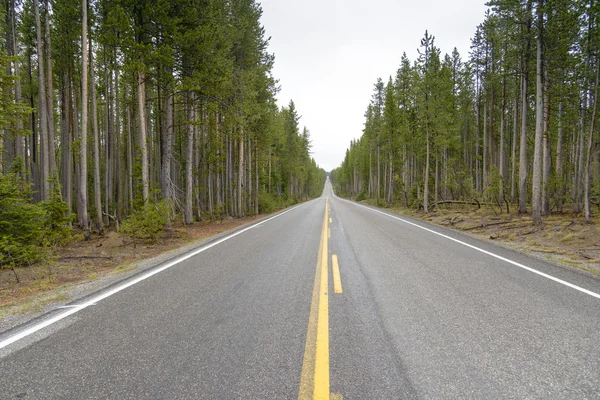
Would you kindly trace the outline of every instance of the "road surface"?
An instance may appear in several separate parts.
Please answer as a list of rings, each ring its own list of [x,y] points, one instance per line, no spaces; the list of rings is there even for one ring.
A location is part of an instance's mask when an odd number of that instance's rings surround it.
[[[323,196],[245,228],[116,285],[0,335],[0,399],[8,399],[378,399],[535,398],[544,399],[600,399],[600,281],[455,232],[359,205],[335,197],[328,182]]]

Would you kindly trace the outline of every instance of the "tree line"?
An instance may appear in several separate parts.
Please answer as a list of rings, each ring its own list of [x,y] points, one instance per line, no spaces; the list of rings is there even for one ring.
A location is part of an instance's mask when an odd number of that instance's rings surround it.
[[[481,200],[517,209],[521,213],[531,212],[536,226],[541,224],[543,215],[569,208],[591,220],[591,206],[600,202],[600,168],[597,117],[600,64],[600,4],[594,0],[490,0],[484,20],[475,30],[468,58],[464,61],[455,47],[452,53],[442,56],[433,36],[426,31],[418,50],[418,58],[412,64],[404,52],[398,71],[386,82],[378,78],[366,115],[362,137],[352,141],[341,166],[330,173],[336,189],[345,196],[376,199],[381,205],[397,203],[429,212],[441,202]]]
[[[5,45],[0,52],[2,95],[0,146],[0,171],[5,174],[15,170],[33,185],[34,201],[46,201],[52,194],[53,176],[57,177],[63,199],[77,216],[78,225],[86,229],[91,222],[98,231],[129,214],[141,203],[159,200],[169,201],[188,223],[220,208],[228,215],[235,217],[259,213],[262,195],[265,201],[294,201],[317,193],[324,175],[311,158],[309,132],[299,130],[299,118],[293,102],[280,110],[276,105],[277,82],[271,74],[274,57],[267,52],[268,40],[260,23],[261,8],[254,0],[155,1],[145,0],[41,0],[4,0],[2,10]]]
[[[152,204],[162,204],[187,224],[206,218],[253,215],[319,195],[326,176],[311,157],[310,131],[299,129],[300,117],[293,102],[280,109],[276,104],[278,83],[271,73],[275,57],[267,51],[268,40],[260,20],[262,10],[255,0],[4,0],[0,5],[0,24],[4,45],[0,50],[0,200],[6,206],[0,213],[0,254],[18,239],[16,218],[27,213],[30,205],[54,203],[86,234],[98,233]]]

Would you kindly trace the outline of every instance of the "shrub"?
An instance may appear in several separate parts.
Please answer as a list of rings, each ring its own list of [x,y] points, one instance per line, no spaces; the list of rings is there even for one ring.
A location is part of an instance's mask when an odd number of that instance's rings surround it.
[[[43,259],[45,255],[41,245],[41,240],[44,229],[44,209],[38,204],[31,204],[31,186],[16,174],[10,173],[8,174],[0,174],[0,268],[20,266],[34,263]]]
[[[154,242],[164,230],[165,227],[170,223],[171,219],[170,215],[171,207],[163,201],[154,203],[152,202],[147,203],[140,209],[129,216],[124,220],[121,229],[122,232],[135,240],[139,239]]]
[[[259,213],[269,213],[274,211],[277,207],[277,200],[270,194],[262,190],[259,196]]]
[[[367,197],[367,195],[365,191],[364,190],[362,191],[356,195],[355,200],[357,202],[359,202],[365,200]]]
[[[41,203],[41,206],[44,211],[42,239],[42,244],[48,246],[64,245],[71,237],[71,231],[70,223],[73,221],[74,215],[70,214],[68,204],[62,200],[60,185],[56,176],[51,179],[52,188],[52,192],[49,199]]]

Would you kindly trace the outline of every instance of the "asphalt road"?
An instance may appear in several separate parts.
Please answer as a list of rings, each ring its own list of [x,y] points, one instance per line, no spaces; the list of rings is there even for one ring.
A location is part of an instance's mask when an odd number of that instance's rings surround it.
[[[364,207],[335,197],[328,183],[323,196],[197,250],[196,254],[177,259],[116,286],[0,335],[0,399],[280,399],[313,398],[313,390],[325,389],[332,399],[440,399],[474,398],[600,399],[600,281],[451,231]],[[342,293],[334,291],[333,254],[338,260]]]

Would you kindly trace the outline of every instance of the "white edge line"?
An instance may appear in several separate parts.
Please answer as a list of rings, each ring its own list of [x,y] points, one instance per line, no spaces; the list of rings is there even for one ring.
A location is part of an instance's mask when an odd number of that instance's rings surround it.
[[[190,258],[251,229],[281,216],[291,211],[309,203],[303,203],[266,219],[208,244],[177,258],[134,279],[92,298],[81,304],[74,305],[70,305],[68,310],[11,336],[0,342],[0,350],[36,332],[57,322],[117,293],[151,277],[152,276],[172,267],[177,264]]]
[[[485,254],[513,265],[566,286],[591,296],[600,299],[600,294],[578,286],[545,273],[498,255],[470,244],[433,230],[414,223],[404,219],[379,210],[356,203],[339,197],[334,195],[335,197],[339,199],[374,212],[387,216],[426,231],[442,237],[460,244]]]

